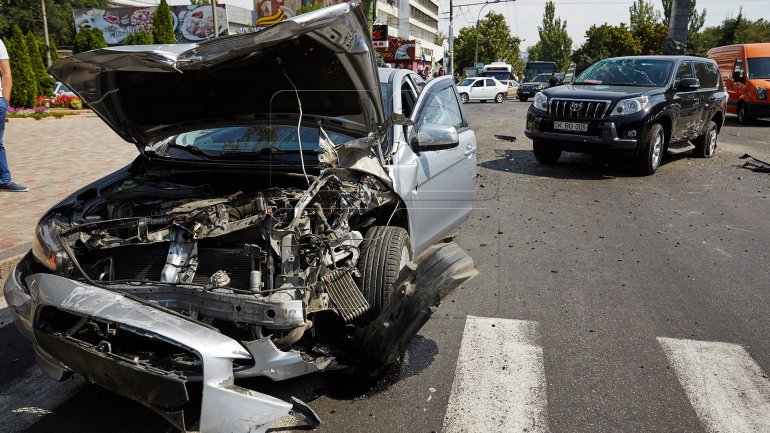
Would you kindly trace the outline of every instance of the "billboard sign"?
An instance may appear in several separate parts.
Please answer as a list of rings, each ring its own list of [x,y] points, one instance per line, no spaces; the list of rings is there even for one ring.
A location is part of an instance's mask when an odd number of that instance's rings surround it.
[[[109,45],[120,45],[128,35],[142,31],[152,33],[152,15],[156,7],[132,7],[77,9],[73,10],[75,26],[78,31],[85,28],[97,28],[102,31],[106,41]],[[198,42],[214,37],[213,14],[211,5],[190,5],[188,6],[170,6],[176,43]],[[219,35],[225,34],[228,28],[228,23],[225,5],[218,5],[217,9],[218,31]]]
[[[374,48],[388,48],[388,25],[373,25],[372,36],[372,40]]]
[[[301,7],[314,3],[323,5],[324,7],[347,2],[344,0],[254,0],[254,9],[257,13],[256,26],[260,28],[275,24],[287,18],[295,16]]]

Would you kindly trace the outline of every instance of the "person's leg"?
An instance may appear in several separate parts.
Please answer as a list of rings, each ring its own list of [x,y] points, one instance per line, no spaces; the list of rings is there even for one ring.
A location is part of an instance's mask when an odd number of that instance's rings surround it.
[[[0,185],[6,184],[11,181],[11,177],[7,161],[5,149],[3,145],[3,135],[5,126],[8,103],[4,98],[0,98]]]

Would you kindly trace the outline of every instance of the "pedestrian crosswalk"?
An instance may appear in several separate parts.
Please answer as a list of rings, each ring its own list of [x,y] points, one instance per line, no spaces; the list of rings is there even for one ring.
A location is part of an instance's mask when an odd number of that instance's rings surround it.
[[[443,420],[443,433],[506,432],[547,433],[553,422],[549,417],[547,390],[547,373],[544,363],[544,354],[550,349],[542,344],[541,326],[538,322],[495,318],[467,316],[452,381],[451,389]],[[770,379],[745,348],[739,344],[658,337],[653,343],[660,348],[696,415],[705,433],[770,433]],[[81,378],[61,383],[53,382],[35,366],[30,366],[22,376],[0,388],[0,431],[9,433],[23,431],[73,396],[86,382]],[[290,416],[276,422],[277,431],[286,432],[301,424]],[[0,308],[0,317],[7,312],[7,306]],[[0,328],[9,326],[10,322],[2,322]]]

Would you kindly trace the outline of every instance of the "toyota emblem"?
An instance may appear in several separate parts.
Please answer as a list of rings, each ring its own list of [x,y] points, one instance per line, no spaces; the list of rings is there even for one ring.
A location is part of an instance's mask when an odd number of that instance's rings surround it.
[[[573,112],[577,112],[581,110],[582,108],[582,103],[576,102],[572,102],[570,106],[570,110]]]

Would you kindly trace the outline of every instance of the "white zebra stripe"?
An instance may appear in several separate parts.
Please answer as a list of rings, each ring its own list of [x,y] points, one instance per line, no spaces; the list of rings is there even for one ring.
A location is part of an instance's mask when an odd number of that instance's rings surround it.
[[[443,424],[445,433],[498,432],[518,432],[541,433],[548,432],[546,385],[542,348],[539,344],[539,326],[537,322],[468,316],[466,322],[457,362],[455,376]]]

